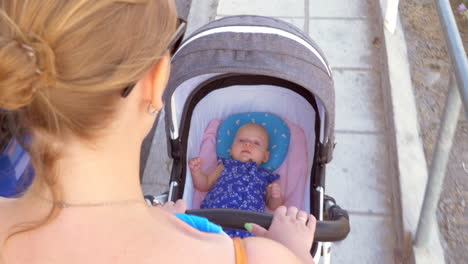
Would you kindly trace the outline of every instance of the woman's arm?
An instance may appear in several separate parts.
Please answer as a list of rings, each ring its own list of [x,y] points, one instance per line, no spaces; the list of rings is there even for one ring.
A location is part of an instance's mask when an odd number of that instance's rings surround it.
[[[306,262],[303,261],[290,250],[284,246],[277,242],[270,239],[259,237],[250,237],[243,239],[246,251],[248,263],[284,263],[293,264],[310,263],[314,263],[312,257],[310,257],[310,261]]]

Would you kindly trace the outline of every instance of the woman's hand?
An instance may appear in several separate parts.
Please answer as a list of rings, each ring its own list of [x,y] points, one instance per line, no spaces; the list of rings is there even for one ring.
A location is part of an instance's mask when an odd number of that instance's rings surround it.
[[[310,254],[310,250],[312,246],[316,224],[316,220],[314,216],[308,215],[305,211],[299,210],[294,206],[287,208],[284,206],[280,206],[275,210],[272,223],[269,229],[267,230],[256,224],[251,224],[251,230],[247,230],[256,236],[268,238],[280,243],[289,249],[306,262],[310,262],[312,258]],[[247,224],[246,229],[250,229]]]
[[[185,213],[185,212],[187,209],[187,205],[185,201],[181,199],[179,199],[174,203],[173,201],[169,201],[162,205],[157,205],[157,206],[165,211],[170,213],[172,214],[181,213]]]

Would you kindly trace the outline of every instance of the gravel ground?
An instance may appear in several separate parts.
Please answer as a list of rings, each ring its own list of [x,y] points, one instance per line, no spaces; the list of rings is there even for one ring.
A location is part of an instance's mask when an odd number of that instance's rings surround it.
[[[408,49],[413,85],[415,90],[420,130],[423,141],[425,154],[429,169],[432,157],[448,88],[450,67],[447,51],[436,11],[431,0],[414,0],[412,1],[400,1],[400,14],[402,18]],[[459,120],[454,142],[450,156],[448,167],[438,209],[437,216],[447,263],[468,263],[468,210],[466,206],[468,198],[468,123],[462,110]],[[463,21],[460,15],[456,14],[458,26],[467,51],[468,44],[468,21]]]

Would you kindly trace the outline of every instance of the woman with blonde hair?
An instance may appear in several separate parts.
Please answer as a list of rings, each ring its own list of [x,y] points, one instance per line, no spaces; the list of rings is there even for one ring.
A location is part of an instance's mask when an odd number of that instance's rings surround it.
[[[175,7],[171,0],[46,0],[37,1],[16,0],[0,0],[0,108],[16,115],[20,123],[28,132],[28,147],[36,175],[34,182],[20,199],[0,199],[0,262],[10,263],[157,263],[165,261],[169,263],[241,263],[246,257],[249,263],[286,263],[313,262],[309,252],[316,223],[312,215],[304,222],[304,212],[291,208],[280,207],[275,213],[273,223],[268,231],[254,225],[252,232],[267,238],[255,237],[236,242],[225,236],[200,232],[160,208],[147,206],[142,195],[139,179],[139,158],[142,141],[151,128],[157,113],[163,106],[162,95],[168,80],[170,65],[167,46],[176,26]]]

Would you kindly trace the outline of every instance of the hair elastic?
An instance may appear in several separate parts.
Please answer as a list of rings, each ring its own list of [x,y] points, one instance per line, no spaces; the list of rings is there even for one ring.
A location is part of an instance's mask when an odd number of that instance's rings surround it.
[[[34,58],[36,57],[34,49],[30,46],[26,44],[22,43],[24,44],[20,44],[22,48],[26,50],[26,53],[29,57]],[[42,72],[37,66],[35,72],[39,74],[43,73]]]

